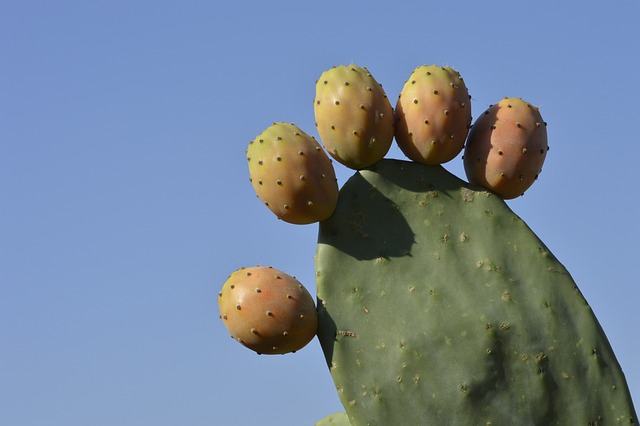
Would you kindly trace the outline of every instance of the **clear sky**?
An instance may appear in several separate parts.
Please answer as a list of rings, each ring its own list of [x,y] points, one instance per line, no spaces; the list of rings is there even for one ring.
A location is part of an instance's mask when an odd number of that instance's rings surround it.
[[[315,81],[330,66],[351,63],[368,67],[394,100],[414,67],[424,64],[450,65],[461,72],[470,90],[474,117],[505,96],[521,97],[538,106],[548,124],[550,151],[539,181],[521,198],[508,202],[570,271],[605,330],[627,378],[637,406],[640,402],[640,322],[638,162],[640,151],[637,131],[640,88],[637,25],[640,13],[638,0],[599,2],[489,0],[485,1],[233,1],[0,1],[0,424],[18,426],[308,425],[341,408],[317,340],[293,356],[257,356],[230,339],[218,318],[216,295],[229,273],[242,266],[271,265],[296,276],[315,294],[313,259],[318,225],[296,226],[277,221],[258,201],[249,182],[244,153],[248,142],[274,121],[293,122],[315,136],[312,101]],[[460,156],[444,167],[464,178]],[[353,173],[337,164],[341,184]],[[394,147],[387,157],[405,158]]]

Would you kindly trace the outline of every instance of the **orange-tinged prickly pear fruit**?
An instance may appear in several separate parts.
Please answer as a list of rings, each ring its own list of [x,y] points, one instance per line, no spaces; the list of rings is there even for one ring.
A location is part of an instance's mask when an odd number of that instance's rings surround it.
[[[395,110],[396,125],[395,136],[398,146],[407,157],[413,161],[429,165],[443,164],[453,159],[462,151],[470,126],[472,117],[469,92],[459,72],[451,68],[434,65],[423,65],[415,69],[405,84],[398,99]]]
[[[314,111],[317,129],[321,140],[328,153],[341,164],[353,169],[362,169],[377,163],[385,156],[390,148],[394,134],[394,124],[393,109],[382,87],[366,68],[353,65],[337,66],[323,72],[316,84],[316,96],[314,100]]]
[[[317,141],[293,124],[278,122],[271,125],[259,135],[248,145],[247,156],[251,182],[258,198],[280,219],[293,224],[307,224],[317,222],[328,218],[336,207],[338,195],[338,186],[334,169],[330,159]]]
[[[534,183],[541,171],[548,149],[546,124],[543,120],[538,108],[519,98],[505,98],[488,109],[474,122],[467,140],[464,155],[464,168],[470,183],[482,186],[496,193],[504,199],[512,199],[521,195]]]
[[[259,354],[283,354],[297,351],[309,343],[316,334],[318,322],[317,314],[313,298],[302,284],[295,278],[275,268],[262,266],[238,269],[232,273],[224,284],[218,298],[220,316],[232,338]]]

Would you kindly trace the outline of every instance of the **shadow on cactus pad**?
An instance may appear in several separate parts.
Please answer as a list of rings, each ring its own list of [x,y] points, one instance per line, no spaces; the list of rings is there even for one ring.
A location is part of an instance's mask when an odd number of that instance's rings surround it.
[[[365,179],[362,174],[357,173],[345,184],[339,203],[339,211],[333,211],[342,221],[328,221],[323,224],[323,231],[319,237],[319,243],[332,245],[358,260],[371,260],[381,258],[388,259],[410,255],[411,249],[415,241],[414,234],[400,210],[398,205]]]

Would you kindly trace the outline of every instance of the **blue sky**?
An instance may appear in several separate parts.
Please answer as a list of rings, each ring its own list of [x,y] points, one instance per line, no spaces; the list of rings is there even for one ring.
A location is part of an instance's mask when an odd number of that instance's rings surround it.
[[[254,197],[244,155],[247,143],[274,121],[293,122],[315,136],[312,102],[316,78],[330,66],[353,63],[367,67],[394,100],[414,67],[424,64],[450,65],[462,73],[471,94],[474,117],[504,96],[521,97],[540,107],[548,126],[550,150],[541,178],[524,197],[508,202],[568,268],[602,324],[628,380],[636,406],[640,402],[638,257],[640,248],[637,160],[640,156],[637,132],[639,83],[637,54],[640,5],[636,0],[606,2],[422,1],[227,2],[199,1],[25,1],[0,4],[0,421],[11,426],[60,425],[308,425],[341,408],[317,340],[292,356],[259,357],[230,340],[217,316],[216,295],[229,273],[242,266],[272,265],[298,277],[314,293],[313,256],[318,225],[296,226],[277,221]],[[464,178],[460,156],[444,167]],[[344,182],[352,172],[337,164],[338,181]],[[387,157],[404,158],[395,147]]]

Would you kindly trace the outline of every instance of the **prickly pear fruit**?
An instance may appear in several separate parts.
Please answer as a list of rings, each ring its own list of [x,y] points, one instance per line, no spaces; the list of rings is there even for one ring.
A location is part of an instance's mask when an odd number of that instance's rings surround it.
[[[278,122],[270,126],[248,145],[247,154],[251,182],[259,199],[280,219],[293,224],[307,224],[324,220],[331,215],[337,203],[338,189],[335,172],[330,159],[317,141],[293,124]]]
[[[404,85],[397,102],[395,112],[396,122],[395,137],[398,145],[404,154],[413,161],[430,165],[442,164],[453,159],[462,151],[471,123],[471,105],[468,90],[459,72],[451,68],[434,65],[424,65],[415,69]]]
[[[539,109],[519,98],[505,98],[485,111],[474,123],[467,141],[464,154],[464,166],[467,177],[471,183],[479,185],[491,190],[505,199],[511,199],[520,196],[534,183],[542,169],[548,148],[546,125],[541,116]]]
[[[346,66],[342,65],[325,71],[316,83],[316,96],[314,102],[314,110],[317,129],[324,146],[331,156],[339,162],[352,169],[360,169],[376,163],[386,155],[392,143],[394,131],[393,109],[382,87],[374,78],[368,70],[354,65]]]
[[[240,269],[232,273],[224,284],[218,298],[220,317],[233,338],[248,348],[260,354],[283,354],[299,350],[312,340],[317,330],[317,314],[312,296],[296,278],[272,267],[258,266]]]

